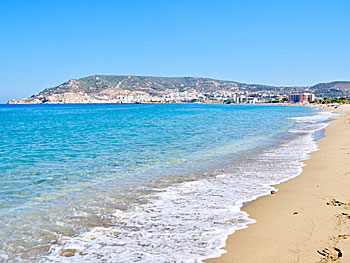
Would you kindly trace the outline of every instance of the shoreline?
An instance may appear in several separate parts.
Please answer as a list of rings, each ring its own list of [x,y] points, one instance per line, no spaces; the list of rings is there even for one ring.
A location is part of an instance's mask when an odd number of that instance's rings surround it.
[[[257,223],[249,224],[247,228],[236,231],[228,237],[224,248],[227,252],[220,257],[203,260],[208,263],[246,262],[338,262],[337,258],[350,261],[350,203],[350,194],[349,190],[350,184],[346,182],[350,176],[350,149],[350,138],[347,138],[350,128],[349,122],[350,118],[350,105],[344,105],[332,111],[342,114],[334,116],[325,129],[323,138],[319,139],[317,143],[319,150],[312,152],[309,159],[305,160],[303,170],[300,175],[278,185],[272,185],[279,190],[275,194],[260,197],[244,206],[242,210],[248,213],[250,218],[255,219]],[[338,176],[330,179],[331,174]]]

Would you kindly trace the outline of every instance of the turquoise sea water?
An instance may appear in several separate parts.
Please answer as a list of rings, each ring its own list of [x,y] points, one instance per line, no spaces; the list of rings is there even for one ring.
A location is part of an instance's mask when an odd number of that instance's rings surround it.
[[[252,222],[240,209],[243,202],[267,193],[271,188],[267,185],[285,180],[298,174],[301,168],[300,160],[307,158],[306,154],[315,149],[315,131],[322,129],[330,114],[316,108],[295,106],[244,105],[158,104],[106,104],[102,105],[0,105],[0,257],[6,262],[194,262],[217,253],[227,234]],[[67,258],[59,254],[65,248],[77,249],[75,256]]]

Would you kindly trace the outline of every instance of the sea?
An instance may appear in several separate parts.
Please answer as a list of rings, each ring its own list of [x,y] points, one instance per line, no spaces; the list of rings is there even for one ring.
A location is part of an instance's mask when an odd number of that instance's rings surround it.
[[[302,161],[308,159],[311,152],[318,150],[316,141],[321,138],[332,113],[316,107],[288,105],[161,104],[77,104],[73,105],[0,105],[0,262],[173,262],[200,262],[204,259],[221,255],[228,235],[255,222],[242,208],[246,203],[277,189],[271,186],[299,175],[304,165]]]

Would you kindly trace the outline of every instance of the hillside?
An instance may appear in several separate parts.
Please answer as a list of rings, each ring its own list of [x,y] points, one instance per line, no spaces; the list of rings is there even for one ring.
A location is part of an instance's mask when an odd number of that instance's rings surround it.
[[[329,97],[346,96],[350,96],[350,81],[334,81],[336,82],[324,83],[320,83],[310,87],[310,91],[318,96],[320,96],[325,97],[325,96]]]
[[[309,87],[276,87],[265,85],[247,84],[231,81],[216,80],[208,78],[188,77],[157,77],[135,76],[99,75],[94,75],[83,78],[70,80],[56,87],[48,88],[37,94],[35,94],[29,98],[9,100],[8,104],[31,104],[54,103],[91,103],[106,102],[161,101],[161,98],[169,98],[169,101],[180,94],[185,101],[209,99],[213,99],[221,94],[221,97],[229,98],[231,96],[245,95],[259,97],[273,97],[286,95],[295,92],[312,92],[319,96],[350,96],[350,82],[340,82],[322,83]]]

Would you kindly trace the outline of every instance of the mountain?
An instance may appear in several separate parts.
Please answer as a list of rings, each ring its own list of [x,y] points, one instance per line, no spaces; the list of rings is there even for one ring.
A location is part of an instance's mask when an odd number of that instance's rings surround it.
[[[336,81],[334,82],[324,83],[320,83],[310,87],[310,91],[318,96],[325,97],[325,96],[329,97],[350,96],[350,81]]]
[[[9,100],[8,104],[31,104],[54,103],[80,103],[115,102],[134,102],[138,101],[155,102],[171,101],[173,99],[185,101],[202,100],[214,100],[218,98],[227,98],[240,95],[259,97],[269,97],[284,96],[291,93],[300,92],[311,92],[318,96],[350,96],[350,82],[340,82],[322,83],[309,87],[277,87],[265,85],[251,84],[247,84],[231,81],[217,80],[208,78],[190,77],[159,77],[137,76],[99,75],[94,75],[79,79],[72,79],[56,87],[48,88],[37,94],[35,94],[29,98]]]

